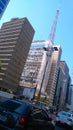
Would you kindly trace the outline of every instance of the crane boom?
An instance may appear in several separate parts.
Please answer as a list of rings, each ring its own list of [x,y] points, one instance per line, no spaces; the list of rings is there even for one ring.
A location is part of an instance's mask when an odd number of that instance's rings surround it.
[[[57,22],[59,13],[59,8],[58,10],[57,8],[56,13],[55,19],[52,26],[50,36],[49,34],[49,39],[52,43],[53,45],[54,43],[54,41],[56,29]]]

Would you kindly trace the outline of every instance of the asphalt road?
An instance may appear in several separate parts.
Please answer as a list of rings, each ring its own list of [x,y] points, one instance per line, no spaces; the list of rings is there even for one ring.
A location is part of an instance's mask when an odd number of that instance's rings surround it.
[[[55,130],[69,130],[62,127],[57,126],[56,125]]]

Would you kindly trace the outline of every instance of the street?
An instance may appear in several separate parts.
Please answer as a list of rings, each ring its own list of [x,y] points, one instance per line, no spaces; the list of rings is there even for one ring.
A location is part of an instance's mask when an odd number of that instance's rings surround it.
[[[65,128],[58,126],[57,127],[56,125],[55,130],[71,130],[66,128]]]

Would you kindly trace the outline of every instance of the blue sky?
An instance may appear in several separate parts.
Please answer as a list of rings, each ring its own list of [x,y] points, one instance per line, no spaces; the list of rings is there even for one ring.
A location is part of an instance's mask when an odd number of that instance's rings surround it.
[[[73,78],[72,74],[73,72],[73,59],[72,61],[73,54],[72,56],[73,50],[73,0],[10,0],[10,2],[0,22],[0,28],[2,24],[7,21],[10,21],[11,18],[17,17],[21,18],[26,16],[32,25],[35,31],[35,34],[33,40],[48,40],[52,25],[54,20],[55,14],[59,4],[60,2],[60,12],[59,14],[57,26],[55,36],[54,44],[57,45],[61,45],[62,51],[62,55],[61,59],[66,61],[67,64],[69,68],[71,77]]]

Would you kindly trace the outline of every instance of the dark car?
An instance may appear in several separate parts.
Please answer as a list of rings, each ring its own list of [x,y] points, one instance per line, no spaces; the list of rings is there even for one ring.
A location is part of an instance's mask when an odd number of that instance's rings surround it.
[[[54,130],[55,126],[54,125],[50,119],[47,112],[44,108],[41,107],[36,105],[36,104],[29,103],[25,101],[17,100],[8,100],[0,104],[0,130],[25,130],[23,129],[28,130],[37,130],[35,129],[42,130]]]

